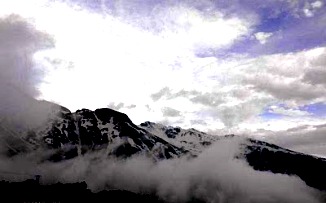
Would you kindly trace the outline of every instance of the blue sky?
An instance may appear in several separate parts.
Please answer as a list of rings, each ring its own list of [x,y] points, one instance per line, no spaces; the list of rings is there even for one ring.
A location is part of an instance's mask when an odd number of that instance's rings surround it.
[[[83,0],[34,0],[30,2],[14,0],[0,2],[0,15],[5,23],[9,16],[14,14],[19,16],[35,29],[52,37],[54,45],[51,49],[36,51],[33,57],[34,68],[43,72],[34,83],[40,93],[38,98],[56,102],[73,110],[84,108],[96,109],[102,107],[109,107],[127,113],[134,122],[138,124],[146,120],[184,127],[194,127],[204,131],[215,132],[257,132],[261,130],[282,131],[304,125],[322,125],[325,121],[326,79],[326,3],[322,0],[270,0],[262,1],[258,0],[228,1],[220,0],[210,1],[202,0],[198,1],[110,0],[87,1]]]
[[[316,103],[299,107],[300,110],[306,111],[312,114],[313,114],[313,116],[321,117],[325,118],[326,116],[326,104],[322,102],[318,103]]]

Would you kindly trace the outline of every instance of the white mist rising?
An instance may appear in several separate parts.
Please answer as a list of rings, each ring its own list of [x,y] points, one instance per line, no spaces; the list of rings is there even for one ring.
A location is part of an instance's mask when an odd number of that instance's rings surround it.
[[[229,138],[231,139],[220,140],[206,150],[195,159],[188,159],[184,158],[165,160],[155,163],[144,156],[135,156],[125,160],[121,160],[114,158],[108,158],[103,152],[91,153],[81,157],[59,163],[25,164],[25,172],[30,174],[36,171],[42,175],[42,180],[43,184],[48,184],[56,182],[73,182],[86,181],[89,187],[93,191],[100,191],[104,189],[121,189],[135,192],[154,193],[158,195],[162,199],[173,202],[182,202],[190,200],[194,198],[202,200],[206,202],[222,203],[226,202],[231,203],[247,202],[254,203],[272,203],[276,202],[289,203],[319,203],[320,193],[309,187],[301,180],[297,177],[266,172],[254,171],[243,159],[235,159],[234,156],[239,154],[241,150],[241,143],[246,142],[241,138]],[[22,157],[13,162],[7,162],[6,166],[17,172],[18,168],[22,171],[22,164],[17,165],[22,159],[25,160],[29,157]]]

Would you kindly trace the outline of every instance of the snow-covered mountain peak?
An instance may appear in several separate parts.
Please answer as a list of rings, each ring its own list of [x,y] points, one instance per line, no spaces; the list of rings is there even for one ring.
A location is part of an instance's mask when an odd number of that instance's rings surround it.
[[[210,145],[214,142],[218,140],[220,138],[217,136],[211,135],[204,132],[199,131],[193,128],[187,129],[183,129],[179,127],[167,126],[162,125],[162,124],[150,122],[151,121],[147,121],[145,122],[140,124],[139,126],[146,130],[175,145],[179,147],[182,147],[187,150],[193,152],[191,153],[197,154],[201,152],[206,146]]]
[[[50,124],[51,127],[38,132],[38,141],[43,141],[49,148],[62,150],[52,159],[56,160],[60,160],[74,157],[84,153],[90,150],[104,150],[109,155],[115,155],[119,157],[127,157],[139,153],[145,153],[156,159],[169,158],[178,156],[186,151],[167,142],[159,137],[142,128],[141,128],[134,124],[132,122],[127,115],[108,108],[101,108],[94,111],[87,109],[83,109],[79,110],[74,113],[64,113],[57,119]],[[66,150],[69,145],[68,150]]]

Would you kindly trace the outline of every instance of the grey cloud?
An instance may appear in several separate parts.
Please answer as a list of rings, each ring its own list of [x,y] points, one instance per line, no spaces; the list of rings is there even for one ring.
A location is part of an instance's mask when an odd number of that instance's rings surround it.
[[[209,111],[211,112],[211,116],[217,118],[219,118],[227,128],[233,127],[244,121],[260,114],[267,105],[271,103],[272,100],[269,98],[253,98],[253,99],[236,105],[228,106],[220,106],[217,108],[211,108]]]
[[[181,112],[177,110],[169,107],[166,107],[162,109],[163,116],[170,117],[177,117],[181,115],[180,113]]]
[[[326,136],[325,138],[326,130],[326,124],[322,124],[318,125],[304,125],[289,129],[285,131],[275,132],[269,133],[263,137],[267,141],[281,146],[287,148],[304,153],[311,154],[316,154],[326,156]]]
[[[40,81],[42,77],[42,72],[34,68],[33,54],[37,51],[53,46],[53,42],[51,38],[44,33],[38,31],[33,27],[18,16],[13,15],[4,19],[0,19],[0,70],[1,76],[0,74],[1,87],[9,86],[10,85],[31,96],[37,96],[38,92],[36,86]]]
[[[190,124],[192,125],[196,124],[203,125],[207,125],[207,123],[203,120],[190,120]]]
[[[136,108],[136,105],[132,104],[132,105],[127,106],[125,107],[129,109]]]
[[[157,101],[161,99],[162,97],[166,96],[171,95],[171,90],[167,87],[166,87],[162,89],[158,92],[153,94],[151,94],[151,99],[152,97],[153,101]]]
[[[116,104],[113,102],[112,102],[108,105],[108,109],[109,108],[116,110],[119,110],[123,108],[124,106],[125,108],[125,104],[121,102],[117,104]]]
[[[314,70],[310,70],[306,72],[304,76],[303,81],[313,85],[316,85],[321,84],[326,85],[326,69],[324,68],[322,69]],[[325,65],[326,67],[326,64]]]
[[[315,58],[311,61],[311,65],[314,66],[324,67],[325,69],[326,63],[326,50],[325,47],[323,52],[319,57]],[[326,20],[326,15],[325,18]]]
[[[257,58],[247,63],[244,63],[243,68],[239,68],[235,73],[239,83],[246,91],[243,91],[242,94],[232,94],[239,99],[241,95],[245,99],[257,94],[273,97],[274,100],[278,100],[282,103],[300,104],[324,100],[326,92],[325,85],[326,72],[324,68],[326,64],[324,59],[326,54],[319,51],[325,51],[324,47],[295,53],[269,55]]]
[[[216,93],[202,93],[190,99],[193,103],[198,103],[207,106],[215,107],[218,106],[224,102],[225,102],[225,99],[224,99],[222,94]]]
[[[250,90],[248,90],[250,89],[244,86],[238,86],[237,88],[239,89],[235,89],[230,93],[232,96],[241,100],[243,100],[251,96],[250,94],[251,94]]]
[[[148,111],[151,111],[152,110],[150,106],[151,105],[146,104],[145,106]]]
[[[299,126],[292,128],[286,130],[286,132],[292,133],[293,132],[297,132],[302,130],[306,130],[310,125],[302,125],[300,126]]]
[[[38,96],[38,91],[37,86],[42,80],[43,74],[40,70],[42,69],[34,66],[41,66],[40,64],[36,64],[32,56],[38,51],[50,48],[54,45],[53,39],[46,34],[37,30],[30,24],[18,16],[12,15],[8,17],[0,19],[0,99],[0,120],[1,124],[6,123],[14,126],[13,129],[20,130],[34,127],[44,121],[51,112],[53,104],[44,102],[37,105],[38,102],[32,98]]]
[[[156,101],[164,97],[169,100],[170,99],[174,99],[179,97],[183,97],[187,98],[194,103],[200,104],[213,107],[218,105],[224,102],[223,96],[222,93],[218,93],[214,92],[210,93],[202,93],[198,91],[194,90],[191,91],[181,90],[175,93],[174,93],[167,87],[165,87],[158,92],[151,95],[152,99]]]
[[[326,128],[326,122],[325,124],[315,125],[313,126],[316,128]]]
[[[182,97],[186,97],[197,96],[201,94],[199,91],[194,90],[188,91],[184,90],[180,90],[180,91],[174,94],[170,95],[170,98],[174,98],[182,96]]]
[[[183,97],[187,98],[192,102],[196,104],[201,104],[204,106],[203,109],[196,110],[202,114],[203,119],[207,116],[212,117],[220,120],[228,127],[232,127],[242,122],[251,117],[259,114],[267,104],[271,102],[273,99],[269,97],[265,97],[259,98],[253,97],[248,101],[241,103],[237,105],[228,106],[222,105],[227,102],[226,96],[230,95],[235,94],[241,98],[249,96],[244,92],[240,92],[235,90],[228,93],[222,93],[213,92],[207,93],[202,93],[198,91],[191,91],[181,90],[175,93],[174,93],[167,87],[154,94],[156,99],[164,97],[167,99],[173,99],[179,97]]]
[[[310,84],[315,85],[319,84],[326,85],[326,68],[325,70],[326,64],[326,50],[324,47],[323,53],[322,53],[317,57],[310,61],[310,69],[306,70],[303,78],[303,82],[306,82]]]
[[[188,97],[194,95],[199,95],[200,93],[196,91],[191,91],[181,90],[175,93],[172,93],[172,90],[170,88],[166,87],[164,87],[156,93],[151,94],[151,99],[152,97],[153,101],[157,101],[164,97],[167,99],[173,99],[179,97]]]
[[[249,79],[244,79],[244,83],[252,85],[252,88],[260,92],[268,93],[278,99],[285,100],[307,101],[322,97],[326,93],[325,89],[321,88],[317,88],[311,85],[303,83],[299,80],[287,83],[279,79],[275,79],[272,75],[266,76],[268,75],[263,75],[259,77],[252,77]]]
[[[204,107],[204,109],[200,109],[201,113],[222,121],[226,127],[232,127],[240,123],[253,116],[256,116],[261,113],[265,106],[270,103],[273,99],[269,97],[265,97],[257,98],[253,96],[250,100],[244,102],[237,105],[228,106],[222,105],[227,103],[227,96],[234,96],[241,99],[246,98],[251,94],[246,89],[244,90],[233,90],[229,92],[223,92],[219,93],[215,92],[206,93],[202,93],[195,91],[181,91],[173,95],[181,95],[189,98],[190,101],[197,104],[202,104]]]
[[[111,102],[108,106],[107,104],[107,107],[118,111],[123,108],[132,109],[137,107],[135,106],[137,105],[133,104],[127,106],[123,103],[121,102],[116,104],[115,102]]]

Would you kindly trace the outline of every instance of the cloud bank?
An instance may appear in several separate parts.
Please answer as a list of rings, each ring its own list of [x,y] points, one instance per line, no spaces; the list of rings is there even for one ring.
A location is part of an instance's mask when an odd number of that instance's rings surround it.
[[[37,172],[42,175],[41,181],[45,184],[57,182],[57,181],[66,182],[86,181],[89,187],[94,191],[99,191],[105,189],[122,189],[135,192],[152,193],[156,194],[162,199],[173,202],[178,202],[189,201],[194,198],[208,202],[214,202],[218,203],[227,202],[282,202],[286,203],[299,202],[320,202],[321,197],[319,193],[305,185],[305,183],[296,177],[265,172],[254,171],[244,160],[238,159],[234,159],[234,156],[239,153],[240,145],[244,141],[240,138],[233,138],[231,139],[221,140],[203,152],[198,158],[192,159],[181,158],[179,159],[165,160],[155,163],[143,156],[138,156],[124,160],[118,160],[114,158],[108,158],[104,153],[94,154],[90,154],[71,160],[59,163],[45,163],[34,165],[32,161],[27,162],[27,157],[17,158],[12,162],[1,161],[1,165],[6,169],[11,168],[13,172],[24,172],[29,175]],[[25,159],[26,164],[16,165]]]

